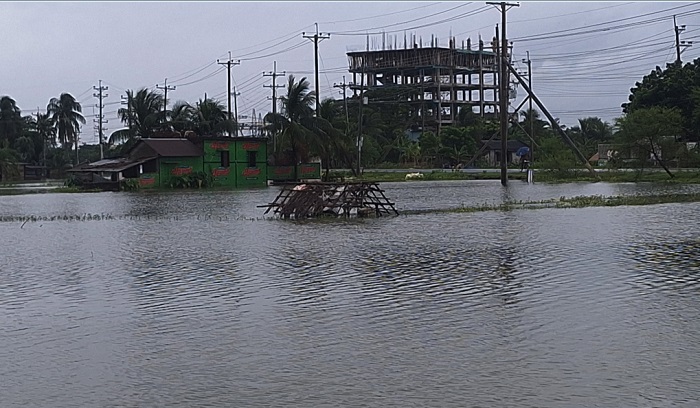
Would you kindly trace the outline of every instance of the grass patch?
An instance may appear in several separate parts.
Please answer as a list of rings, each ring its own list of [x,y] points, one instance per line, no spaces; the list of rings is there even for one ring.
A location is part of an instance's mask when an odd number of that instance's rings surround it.
[[[700,193],[682,194],[636,195],[604,196],[589,196],[561,197],[557,199],[534,201],[510,201],[499,204],[490,204],[486,203],[473,206],[462,206],[454,208],[417,210],[406,210],[401,212],[402,215],[409,215],[435,213],[470,213],[490,211],[509,211],[521,209],[533,210],[547,208],[574,208],[597,207],[634,206],[674,203],[683,203],[700,202]]]

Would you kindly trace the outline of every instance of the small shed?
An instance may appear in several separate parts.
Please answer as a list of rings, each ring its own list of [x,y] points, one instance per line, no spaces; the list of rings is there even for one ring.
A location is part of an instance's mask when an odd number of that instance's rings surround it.
[[[481,143],[486,146],[484,155],[485,155],[487,162],[489,166],[499,166],[501,162],[501,140],[486,140]],[[528,147],[528,145],[518,140],[507,140],[507,156],[508,164],[517,163],[519,162],[519,158],[516,154],[521,147]]]

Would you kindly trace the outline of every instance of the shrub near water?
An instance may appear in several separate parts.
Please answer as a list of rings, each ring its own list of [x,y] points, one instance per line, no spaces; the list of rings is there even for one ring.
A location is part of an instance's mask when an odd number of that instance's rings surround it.
[[[191,188],[205,188],[213,186],[213,176],[208,173],[199,171],[195,173],[178,176],[172,178],[169,183],[169,187],[174,188],[184,189]]]

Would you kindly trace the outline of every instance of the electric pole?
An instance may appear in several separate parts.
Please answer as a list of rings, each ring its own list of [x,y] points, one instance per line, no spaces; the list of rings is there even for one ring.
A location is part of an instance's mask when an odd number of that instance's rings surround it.
[[[529,130],[531,142],[530,153],[530,167],[531,169],[534,162],[534,127],[533,104],[532,97],[528,94],[529,108],[528,114],[529,126]],[[532,81],[532,69],[531,65],[530,54],[527,50],[527,59],[522,62],[527,63],[528,69],[528,84],[532,92],[532,88],[533,90]]]
[[[304,31],[302,34],[303,38],[311,39],[314,43],[315,63],[315,81],[316,103],[316,116],[319,117],[320,107],[319,70],[318,57],[319,59],[318,48],[318,44],[321,40],[330,38],[330,34],[324,33],[319,33],[318,28],[318,23],[315,23],[316,29],[316,33],[313,35],[306,35]]]
[[[168,90],[175,90],[177,86],[168,86],[167,83],[167,78],[165,78],[164,85],[162,87],[157,84],[156,83],[156,88],[162,90],[164,90],[164,97],[163,116],[163,120],[165,123],[166,117],[167,106],[168,102],[167,97]]]
[[[129,134],[130,139],[133,138],[132,121],[132,113],[131,92],[127,91],[127,96],[121,95],[121,105],[126,105],[127,113],[128,124]]]
[[[361,154],[363,142],[362,128],[363,118],[364,92],[364,79],[365,75],[364,62],[363,63],[361,77],[361,81],[359,103],[358,124],[357,147],[357,176],[361,176],[362,172],[361,161]]]
[[[99,92],[93,94],[93,96],[98,98],[99,104],[95,106],[99,109],[97,118],[93,118],[93,122],[97,123],[98,136],[99,140],[100,150],[100,160],[104,159],[103,142],[103,124],[108,122],[108,120],[104,119],[103,110],[103,99],[109,95],[102,92],[108,90],[108,86],[101,86],[101,80],[99,80],[99,86],[92,88]]]
[[[276,60],[273,63],[273,71],[267,73],[263,72],[263,77],[272,77],[272,85],[263,85],[263,87],[267,87],[272,89],[272,109],[273,117],[277,118],[276,117],[277,110],[276,108],[277,104],[276,93],[276,89],[284,86],[282,85],[277,85],[276,82],[277,77],[281,75],[286,75],[286,70],[278,74],[276,66]],[[272,140],[273,146],[273,153],[276,152],[277,147],[276,132],[276,127],[273,132],[273,136]]]
[[[229,59],[225,62],[220,62],[217,58],[217,63],[221,65],[227,65],[228,81],[228,86],[227,90],[228,100],[228,118],[230,122],[232,120],[231,99],[231,69],[232,65],[239,65],[241,60],[233,61],[231,58],[231,53],[229,50]]]
[[[508,43],[506,31],[506,13],[510,8],[520,6],[518,4],[503,2],[498,3],[492,2],[485,3],[491,5],[500,7],[501,17],[502,17],[501,26],[500,67],[499,81],[500,87],[499,97],[500,107],[501,137],[501,185],[507,186],[507,168],[508,164],[507,151],[508,113],[509,95],[508,64],[509,62]]]
[[[242,130],[239,126],[238,121],[237,98],[237,97],[241,94],[236,92],[236,88],[234,86],[233,89],[233,95],[232,93],[234,100],[234,115],[236,127],[236,135],[238,135],[240,129],[240,134],[242,137]]]
[[[676,15],[673,16],[674,20],[675,42],[677,59],[676,57],[676,64],[680,65],[682,64],[681,57],[682,52],[687,48],[692,46],[692,41],[680,41],[680,34],[687,29],[685,25],[678,26],[676,23]],[[680,49],[683,48],[683,50]]]
[[[338,88],[342,88],[341,94],[343,95],[344,107],[346,118],[346,134],[349,128],[349,122],[348,109],[347,102],[346,89],[353,85],[352,83],[346,83],[345,80],[345,76],[343,76],[343,82],[339,84],[334,84],[333,87]]]

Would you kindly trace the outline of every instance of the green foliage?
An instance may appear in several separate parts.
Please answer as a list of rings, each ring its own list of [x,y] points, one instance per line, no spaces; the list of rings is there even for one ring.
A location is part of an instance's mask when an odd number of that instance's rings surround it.
[[[18,171],[17,162],[18,164],[18,157],[16,152],[8,147],[9,143],[6,139],[5,141],[0,141],[0,180],[3,181],[14,180],[19,176]]]
[[[76,176],[72,174],[66,178],[64,182],[64,186],[69,188],[74,187],[82,187],[84,183],[81,179]]]
[[[617,126],[616,143],[621,146],[621,149],[625,150],[630,158],[638,160],[639,165],[643,167],[646,161],[650,158],[662,166],[669,176],[673,177],[667,166],[666,162],[677,154],[678,146],[676,139],[681,130],[681,113],[676,109],[671,109],[663,107],[652,107],[633,110],[617,120]]]
[[[87,123],[82,113],[82,108],[80,103],[69,93],[63,93],[57,98],[52,98],[47,106],[47,111],[56,128],[59,141],[68,151],[73,144],[77,150],[78,147],[78,136],[80,132],[80,125]]]
[[[549,137],[542,140],[539,146],[537,167],[542,170],[549,173],[555,177],[569,177],[573,174],[571,170],[576,168],[577,161],[572,151],[557,137]]]
[[[120,190],[125,191],[135,191],[140,189],[140,185],[139,180],[138,178],[128,178],[120,181]]]
[[[597,152],[598,144],[609,142],[613,139],[613,129],[611,125],[596,116],[578,119],[579,124],[567,130],[568,135],[581,151],[586,158],[590,157]]]
[[[162,109],[164,105],[164,101],[163,96],[156,92],[148,90],[147,88],[140,88],[135,94],[133,90],[127,90],[127,108],[120,108],[118,111],[121,121],[126,125],[130,123],[133,130],[130,134],[127,133],[128,138],[146,138],[151,137],[158,128],[163,118]],[[117,140],[116,136],[124,137],[123,132],[117,135],[113,135],[115,139],[110,138],[110,145],[124,140]]]
[[[700,141],[700,58],[693,61],[682,66],[676,63],[668,64],[664,70],[658,66],[632,88],[628,103],[622,104],[623,112],[630,113],[643,109],[654,107],[662,107],[676,110],[680,113],[682,134],[685,140]]]
[[[169,183],[169,187],[179,189],[194,189],[207,188],[212,186],[214,181],[213,176],[208,173],[202,171],[180,176],[175,176],[171,178]]]
[[[7,141],[9,146],[13,146],[16,140],[21,136],[23,124],[21,116],[21,112],[14,99],[8,96],[3,96],[0,100],[0,141]]]

